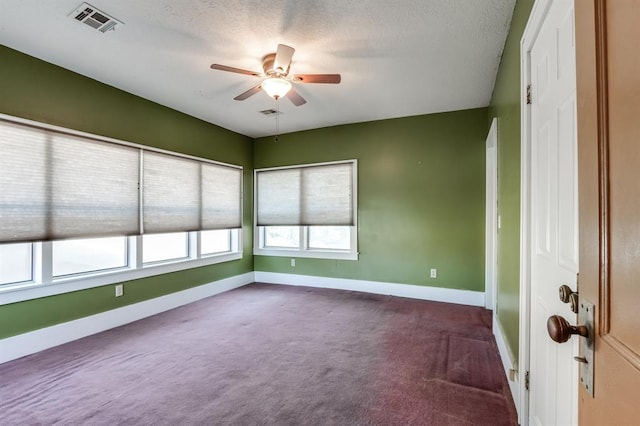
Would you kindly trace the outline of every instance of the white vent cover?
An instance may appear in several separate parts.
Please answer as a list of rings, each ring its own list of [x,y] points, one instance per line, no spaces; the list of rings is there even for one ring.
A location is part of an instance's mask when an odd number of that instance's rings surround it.
[[[277,115],[281,115],[282,113],[282,112],[275,109],[269,109],[260,111],[259,112],[267,116]]]
[[[74,10],[69,16],[80,22],[84,23],[90,27],[103,33],[113,30],[119,25],[124,25],[122,22],[103,12],[97,9],[93,6],[87,3],[83,3]]]

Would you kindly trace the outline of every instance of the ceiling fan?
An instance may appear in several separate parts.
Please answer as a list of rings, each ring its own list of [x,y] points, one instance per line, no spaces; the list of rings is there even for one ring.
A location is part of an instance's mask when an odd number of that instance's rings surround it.
[[[262,60],[264,73],[246,70],[218,64],[212,64],[211,69],[248,75],[263,78],[261,83],[237,96],[233,99],[240,101],[244,100],[257,93],[263,89],[270,96],[277,100],[283,96],[287,97],[294,105],[299,106],[305,104],[306,100],[292,87],[292,83],[319,83],[338,84],[341,80],[340,74],[297,74],[289,75],[290,67],[293,54],[296,50],[288,45],[279,44],[276,52],[265,55]]]

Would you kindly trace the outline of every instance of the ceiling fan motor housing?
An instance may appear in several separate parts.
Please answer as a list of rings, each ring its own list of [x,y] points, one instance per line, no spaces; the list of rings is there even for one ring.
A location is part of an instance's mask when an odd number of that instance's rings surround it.
[[[270,76],[285,76],[288,74],[289,68],[285,70],[280,70],[274,69],[274,65],[276,53],[271,53],[264,56],[262,61],[263,68],[265,75]]]

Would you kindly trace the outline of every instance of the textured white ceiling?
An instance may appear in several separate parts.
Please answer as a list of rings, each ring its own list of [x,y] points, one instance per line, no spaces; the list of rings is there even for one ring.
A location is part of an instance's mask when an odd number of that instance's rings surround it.
[[[274,51],[279,42],[296,48],[291,67],[291,73],[341,73],[343,82],[339,85],[297,84],[296,89],[308,102],[297,108],[286,99],[280,100],[280,133],[341,124],[481,107],[489,103],[515,0],[380,0],[358,1],[330,0],[93,0],[88,2],[126,24],[105,35],[67,17],[83,2],[79,0],[0,0],[0,44],[4,45],[231,130],[253,137],[274,134],[276,118],[263,116],[258,111],[275,107],[275,101],[262,92],[242,102],[232,100],[234,96],[260,83],[255,77],[210,70],[212,62],[261,72],[261,57]]]

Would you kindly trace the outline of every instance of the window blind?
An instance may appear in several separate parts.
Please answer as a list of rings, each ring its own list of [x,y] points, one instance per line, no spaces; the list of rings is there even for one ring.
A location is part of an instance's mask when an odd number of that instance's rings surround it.
[[[354,174],[355,161],[348,162],[256,171],[256,194],[257,226],[315,226],[319,225],[350,226],[354,224]]]
[[[202,163],[201,167],[202,189],[202,211],[201,215],[202,221],[201,229],[222,229],[241,228],[242,224],[241,210],[242,178],[242,170],[211,164]]]
[[[62,134],[50,133],[49,137],[51,154],[48,163],[51,175],[47,177],[51,190],[50,196],[51,206],[49,213],[50,233],[46,239],[59,239],[75,237],[109,235],[131,235],[139,232],[138,186],[139,164],[139,151],[135,148],[100,142]]]
[[[39,241],[56,239],[151,233],[237,228],[241,227],[242,181],[242,169],[187,157],[158,152],[132,144],[112,142],[6,120],[0,118],[0,242]]]
[[[144,152],[143,159],[143,227],[145,233],[153,233],[191,231],[199,229],[200,221],[200,172],[199,163],[188,159],[152,152]]]
[[[17,241],[35,239],[45,239],[48,233],[47,209],[48,205],[48,187],[46,170],[47,156],[46,135],[33,129],[4,122],[0,122],[0,237],[2,241]]]
[[[145,152],[143,159],[143,223],[144,233],[157,233],[215,229],[241,228],[241,189],[242,175],[241,170],[216,164],[206,163],[162,153]]]
[[[0,241],[33,241],[68,238],[72,237],[133,234],[138,232],[138,191],[137,187],[139,167],[138,149],[92,141],[17,124],[0,121],[0,203]]]

